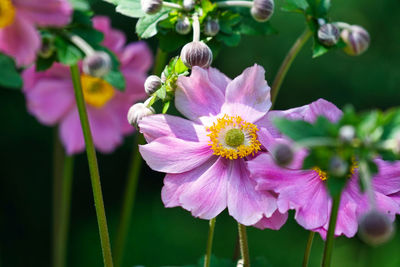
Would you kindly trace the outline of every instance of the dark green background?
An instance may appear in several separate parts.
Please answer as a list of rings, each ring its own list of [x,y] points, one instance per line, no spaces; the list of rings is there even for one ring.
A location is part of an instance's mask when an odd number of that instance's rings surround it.
[[[367,53],[359,57],[350,57],[339,51],[335,51],[315,60],[311,59],[311,41],[307,44],[294,63],[283,85],[276,107],[281,110],[305,104],[322,97],[327,99],[342,107],[350,102],[359,110],[374,108],[386,109],[399,104],[400,100],[400,0],[338,0],[333,2],[331,16],[333,20],[363,25],[370,33],[372,41]],[[23,95],[18,91],[3,89],[0,93],[0,116],[1,128],[0,149],[0,266],[50,266],[51,239],[52,175],[52,159],[53,129],[41,125],[31,116],[27,114]],[[194,263],[204,254],[208,225],[207,221],[196,219],[181,208],[167,209],[163,207],[160,197],[163,175],[152,172],[144,166],[140,180],[132,227],[129,235],[124,266],[142,265],[149,266],[181,265]],[[214,65],[231,77],[238,75],[244,68],[256,63],[264,66],[270,84],[285,54],[306,25],[301,15],[284,13],[279,10],[282,0],[277,0],[277,10],[272,20],[274,26],[280,33],[276,35],[259,37],[244,37],[239,47],[223,49]],[[68,256],[68,266],[102,266],[102,260],[90,183],[85,155],[77,155],[76,162],[71,211],[72,211]],[[248,229],[251,256],[264,256],[272,266],[300,266],[308,233],[294,222],[293,213],[287,224],[279,231]],[[113,155],[98,155],[106,208],[112,240],[115,234],[133,141],[131,136]],[[337,240],[333,258],[333,266],[400,266],[400,238],[397,234],[392,241],[378,248],[370,248],[356,238],[351,239],[341,238]],[[214,252],[219,257],[232,257],[236,238],[236,226],[233,220],[225,213],[217,218]],[[136,38],[134,31],[135,20],[115,14],[113,6],[101,2],[93,4],[98,14],[111,14],[113,26],[124,30],[132,42]],[[314,244],[310,266],[319,266],[323,243],[318,235]],[[151,47],[156,48],[156,40],[150,40]]]

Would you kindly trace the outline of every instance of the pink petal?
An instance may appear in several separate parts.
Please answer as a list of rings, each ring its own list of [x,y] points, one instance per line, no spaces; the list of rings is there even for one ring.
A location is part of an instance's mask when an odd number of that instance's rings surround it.
[[[140,132],[143,133],[147,141],[150,142],[157,138],[164,136],[173,136],[179,139],[195,142],[201,142],[203,143],[209,141],[209,137],[207,137],[207,133],[204,126],[196,124],[188,120],[175,116],[160,114],[148,116],[139,121]]]
[[[228,204],[229,214],[233,217],[240,223],[246,225],[251,225],[255,224],[262,219],[263,216],[270,217],[275,211],[277,207],[276,204],[276,198],[268,192],[255,190],[256,184],[250,177],[247,168],[243,159],[229,161],[230,167],[229,173],[228,194]]]
[[[270,89],[265,79],[265,71],[261,66],[255,65],[252,67],[245,69],[243,73],[228,84],[226,91],[225,102],[222,108],[222,112],[231,116],[238,115],[248,122],[255,122],[259,119],[264,116],[271,106],[270,95]]]
[[[75,107],[64,119],[60,124],[59,131],[61,140],[63,144],[68,155],[76,154],[84,151],[85,147],[85,143],[84,140],[81,126],[77,109]]]
[[[272,215],[272,216],[268,218],[264,216],[261,220],[254,225],[253,226],[260,229],[266,229],[266,228],[274,230],[278,230],[284,225],[287,220],[288,216],[288,213],[280,213],[277,209]]]
[[[119,54],[119,58],[121,62],[121,70],[128,70],[146,73],[150,68],[153,63],[153,57],[151,52],[149,48],[145,42],[141,41],[133,43],[127,45],[123,51]]]
[[[147,95],[144,88],[144,84],[147,77],[146,73],[142,72],[139,72],[133,69],[122,66],[121,68],[121,72],[122,72],[125,79],[126,85],[126,87],[124,93],[124,97],[128,96],[130,97],[130,101],[136,102],[144,99],[148,96]]]
[[[118,30],[112,29],[110,20],[108,17],[104,16],[96,16],[92,19],[93,23],[93,27],[104,34],[104,39],[102,43],[103,45],[111,50],[116,53],[120,52],[120,51],[123,47],[126,41],[126,39],[124,33]]]
[[[139,149],[142,156],[149,166],[154,170],[167,173],[182,173],[193,169],[199,166],[208,160],[212,156],[213,152],[207,142],[192,142],[167,136],[165,137],[161,137],[148,144],[139,146]]]
[[[375,175],[372,181],[374,189],[379,192],[384,193],[382,194],[388,195],[400,192],[400,162],[386,162],[380,159],[375,160],[375,162],[378,165],[379,171],[377,175]]]
[[[17,13],[14,23],[7,27],[0,29],[0,51],[6,54],[11,56],[15,59],[18,66],[22,66],[31,64],[35,60],[36,56],[41,44],[41,39],[33,24],[21,15]]]
[[[224,102],[225,82],[227,79],[224,75],[214,68],[204,69],[197,67],[193,67],[191,77],[185,77],[183,76],[179,77],[177,83],[178,87],[175,93],[175,104],[177,109],[184,115],[191,120],[200,123],[200,117],[217,115],[220,113],[221,107]]]
[[[227,205],[227,184],[229,177],[229,161],[221,157],[214,157],[201,166],[187,173],[179,175],[186,176],[186,181],[191,180],[188,184],[184,186],[184,190],[180,191],[179,201],[184,209],[191,211],[192,215],[204,219],[211,219],[215,217],[225,209]]]

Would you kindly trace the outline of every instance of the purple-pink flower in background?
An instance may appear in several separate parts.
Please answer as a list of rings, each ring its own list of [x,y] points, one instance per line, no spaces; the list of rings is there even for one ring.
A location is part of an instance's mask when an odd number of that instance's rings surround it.
[[[18,66],[28,65],[34,62],[37,53],[41,46],[41,37],[35,26],[44,27],[52,26],[59,27],[68,24],[72,13],[72,8],[67,0],[0,0],[0,51],[14,58]]]
[[[256,65],[247,69],[232,81],[214,68],[204,69],[194,66],[190,77],[179,77],[177,83],[178,87],[175,94],[175,107],[190,120],[174,116],[161,114],[148,116],[139,121],[139,128],[149,143],[140,147],[141,154],[149,166],[156,171],[167,173],[162,191],[162,199],[166,207],[180,206],[191,212],[193,216],[208,219],[214,218],[226,208],[239,223],[246,225],[254,225],[262,221],[267,228],[279,229],[287,220],[287,213],[277,212],[276,197],[272,192],[255,190],[256,183],[251,179],[245,162],[255,155],[262,149],[257,136],[258,128],[271,106],[270,89],[265,80],[265,70],[261,67]]]
[[[316,167],[311,170],[302,170],[301,166],[308,151],[300,150],[297,154],[293,163],[287,168],[278,167],[270,153],[262,153],[247,163],[252,177],[256,181],[258,190],[272,190],[278,194],[277,206],[280,212],[286,212],[290,209],[295,209],[295,220],[306,229],[319,232],[324,239],[328,231],[330,213],[332,201],[325,184],[328,178],[325,172]],[[343,235],[350,237],[354,236],[358,228],[358,219],[370,209],[368,197],[360,191],[358,181],[357,162],[354,162],[351,168],[351,176],[342,194],[335,233],[336,236]],[[372,181],[378,210],[385,212],[393,221],[396,214],[400,212],[400,208],[395,196],[400,193],[400,163],[394,164],[377,159],[375,161],[379,168],[379,173]],[[323,100],[318,100],[310,105],[309,108],[302,107],[284,111],[274,111],[269,114],[269,119],[278,116],[284,116],[288,118],[304,120],[310,122],[314,122],[318,116],[324,116],[333,121],[339,120],[342,113],[334,105]],[[291,142],[280,134],[270,121],[265,128],[269,131],[262,129],[259,135],[261,144],[271,151],[278,142]]]
[[[124,92],[117,91],[107,82],[101,79],[84,74],[81,75],[84,96],[87,106],[88,115],[95,146],[99,151],[106,153],[113,151],[123,140],[124,135],[131,133],[133,129],[126,119],[126,114],[133,103],[145,97],[144,84],[147,72],[152,64],[152,53],[144,42],[138,42],[125,45],[126,40],[123,33],[111,28],[109,18],[98,16],[93,19],[94,27],[104,33],[105,38],[102,44],[116,54],[121,64],[120,69],[124,76],[127,85]],[[42,123],[46,125],[52,125],[59,124],[59,131],[62,142],[68,154],[81,153],[85,147],[83,136],[75,100],[69,67],[59,64],[54,64],[50,69],[44,72],[36,72],[34,65],[23,72],[24,85],[24,91],[27,103],[28,111]]]

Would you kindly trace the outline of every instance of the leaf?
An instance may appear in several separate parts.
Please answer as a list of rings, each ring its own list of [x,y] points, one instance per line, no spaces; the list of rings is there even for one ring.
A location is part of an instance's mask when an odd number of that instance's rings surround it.
[[[152,15],[148,15],[141,17],[138,21],[136,25],[136,32],[140,38],[141,38],[145,39],[150,38],[157,34],[157,26],[158,22],[167,18],[170,10],[166,9],[162,10],[156,14]]]
[[[180,58],[179,57],[175,64],[174,68],[174,72],[177,74],[183,74],[187,72],[188,71],[188,67],[185,65],[184,64]]]
[[[103,79],[107,81],[109,83],[116,89],[120,91],[124,91],[125,87],[126,87],[126,83],[125,79],[123,75],[120,71],[112,70],[103,78]]]
[[[323,55],[329,51],[331,49],[327,47],[326,47],[319,43],[320,42],[314,39],[313,53],[312,57],[315,58],[319,57]]]
[[[219,17],[219,21],[220,31],[227,34],[231,34],[233,31],[233,26],[237,25],[242,19],[240,15],[227,10],[227,11],[222,12],[220,16]]]
[[[306,0],[286,0],[284,5],[283,5],[281,9],[284,11],[289,12],[300,13],[304,13],[304,11],[308,8],[308,4]]]
[[[161,88],[156,91],[156,94],[159,99],[164,100],[166,97],[167,96],[166,91],[166,87],[163,85]]]
[[[216,39],[222,42],[226,45],[232,47],[236,46],[240,43],[241,37],[242,36],[238,33],[233,33],[229,35],[223,34],[221,33],[216,36]]]
[[[329,10],[331,5],[331,1],[329,0],[307,0],[307,2],[310,7],[312,14],[315,18],[322,18],[327,16]]]
[[[83,56],[83,53],[76,47],[71,43],[70,42],[65,40],[60,37],[56,37],[54,41],[56,48],[58,60],[61,63],[67,65],[73,65],[77,63]]]
[[[17,72],[14,61],[12,58],[0,53],[0,86],[17,89],[22,87],[23,82],[21,77],[19,73]]]
[[[48,58],[38,57],[38,58],[35,65],[36,67],[36,71],[41,72],[39,71],[44,71],[50,68],[56,60],[57,59],[56,52],[55,54],[54,52],[52,56]]]
[[[140,0],[120,0],[116,8],[116,11],[126,16],[137,18],[140,18],[146,15],[143,11],[142,12]]]
[[[263,35],[274,34],[278,32],[273,28],[271,26],[270,22],[266,22],[262,23],[258,22],[253,19],[248,17],[244,17],[241,24],[240,25],[239,30],[242,34],[251,35]]]
[[[275,126],[284,134],[296,141],[299,141],[303,139],[308,139],[312,137],[323,137],[324,135],[323,129],[319,129],[319,128],[307,122],[300,120],[291,120],[284,118],[275,118],[273,122],[274,122]]]
[[[169,101],[165,103],[164,104],[162,111],[162,114],[165,114],[168,110],[170,105],[170,101]]]
[[[89,1],[83,0],[69,0],[74,9],[75,10],[86,11],[90,10],[90,6],[88,2]]]

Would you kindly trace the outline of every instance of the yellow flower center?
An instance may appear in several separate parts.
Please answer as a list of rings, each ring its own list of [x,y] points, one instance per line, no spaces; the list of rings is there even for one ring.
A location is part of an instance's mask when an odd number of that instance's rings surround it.
[[[10,25],[14,22],[15,14],[15,8],[12,3],[11,0],[1,0],[0,3],[0,29],[4,28]]]
[[[101,108],[110,100],[111,100],[115,93],[113,87],[109,83],[102,79],[83,74],[81,77],[82,86],[84,98],[87,103],[97,108]]]
[[[327,173],[323,171],[318,167],[315,167],[311,169],[314,170],[318,175],[320,179],[324,181],[328,179]],[[350,171],[347,177],[347,178],[351,178],[354,174],[356,171],[358,167],[358,162],[354,159],[352,159],[352,164],[350,168]]]
[[[232,116],[224,115],[223,117],[218,119],[211,127],[207,128],[208,134],[210,138],[210,143],[211,149],[215,152],[212,154],[224,157],[231,160],[245,157],[251,154],[252,155],[261,150],[261,145],[257,138],[257,126],[251,123],[246,122],[239,116]]]

